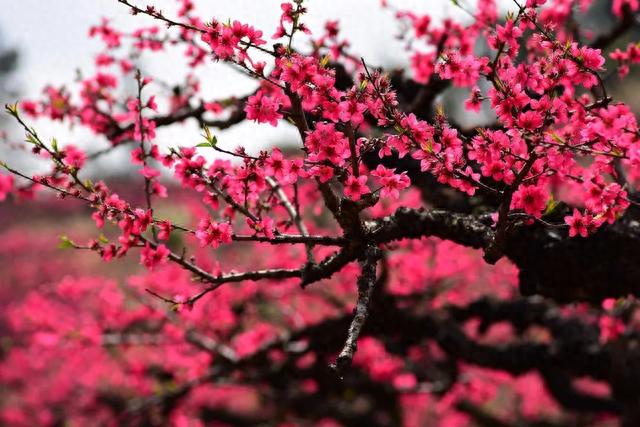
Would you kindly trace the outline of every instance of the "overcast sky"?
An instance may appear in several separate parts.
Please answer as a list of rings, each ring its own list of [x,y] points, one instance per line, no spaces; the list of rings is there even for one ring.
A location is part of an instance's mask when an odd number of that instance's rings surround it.
[[[93,54],[101,47],[100,43],[87,37],[88,28],[104,17],[109,17],[118,28],[131,29],[151,22],[150,18],[129,15],[126,7],[115,0],[0,0],[2,12],[0,16],[0,30],[6,43],[19,47],[22,54],[21,71],[25,92],[29,94],[37,92],[39,87],[53,80],[61,83],[73,79],[75,67],[90,68]],[[312,29],[318,31],[327,19],[339,19],[345,35],[349,36],[355,50],[377,62],[398,59],[398,44],[393,42],[393,36],[397,34],[397,26],[391,18],[391,12],[380,9],[378,0],[307,0],[309,13],[305,19]],[[196,0],[198,10],[203,17],[231,18],[252,23],[270,36],[278,21],[281,0]],[[449,0],[401,0],[402,7],[426,10],[436,18],[454,10]],[[175,0],[148,0],[133,2],[139,5],[153,4],[168,12],[175,10]]]
[[[89,74],[93,72],[93,56],[103,47],[100,41],[86,37],[89,27],[99,22],[102,17],[110,18],[117,28],[130,29],[153,23],[149,17],[129,15],[127,8],[114,0],[0,0],[0,30],[4,44],[18,48],[21,56],[16,87],[20,89],[21,98],[36,97],[47,83],[59,85],[72,82],[78,68]],[[308,14],[304,20],[315,33],[319,34],[324,23],[330,19],[339,19],[343,34],[351,41],[353,52],[366,58],[370,63],[389,66],[406,64],[406,57],[399,42],[395,38],[399,29],[390,11],[381,9],[379,0],[307,0]],[[281,0],[196,0],[197,9],[201,17],[231,18],[250,23],[263,30],[267,38],[273,33],[279,18]],[[225,132],[222,141],[228,140],[228,146],[239,144],[254,148],[295,137],[295,131],[284,124],[275,129],[261,125],[259,143],[253,140],[256,129],[254,125],[247,123]],[[219,66],[203,86],[211,99],[232,94],[243,95],[248,92],[245,81],[226,67]],[[144,61],[145,71],[152,75],[158,75],[169,82],[183,75],[180,58],[169,54]],[[449,0],[396,0],[396,5],[428,13],[435,19],[459,13]],[[38,123],[39,129],[47,136],[57,136],[60,141],[67,139],[86,147],[96,138],[87,133],[69,133],[68,129]],[[186,138],[197,139],[198,131],[194,126],[191,132],[165,131],[157,137],[162,145],[191,144],[195,141],[175,140]],[[168,14],[175,12],[175,0],[132,1],[138,5],[154,4]]]

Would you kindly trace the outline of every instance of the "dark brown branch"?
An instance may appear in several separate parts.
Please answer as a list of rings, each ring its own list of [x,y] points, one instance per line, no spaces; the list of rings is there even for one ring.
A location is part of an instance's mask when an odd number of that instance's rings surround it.
[[[250,95],[244,97],[228,100],[235,105],[229,116],[225,119],[207,120],[203,118],[206,111],[203,104],[195,108],[187,107],[183,108],[171,114],[155,116],[148,119],[155,123],[157,127],[162,127],[183,122],[192,118],[197,120],[201,125],[205,125],[222,130],[229,128],[246,120],[246,114],[243,107]],[[109,139],[115,139],[124,134],[133,130],[134,124],[122,127],[116,127],[106,134]]]
[[[377,221],[373,222],[370,237],[376,243],[386,243],[407,238],[417,238],[427,236],[433,236],[452,241],[467,246],[478,249],[484,248],[492,238],[493,232],[490,227],[486,225],[477,216],[460,214],[444,210],[435,210],[400,208],[393,214]]]
[[[354,356],[357,348],[357,341],[364,325],[369,314],[374,287],[376,283],[376,266],[381,257],[381,251],[374,246],[367,246],[364,257],[360,264],[362,270],[357,283],[358,288],[357,301],[354,311],[354,316],[349,328],[346,341],[335,363],[330,366],[340,374],[351,365]]]
[[[345,246],[349,243],[348,240],[343,237],[339,237],[316,235],[294,235],[283,234],[272,237],[249,235],[232,235],[232,241],[261,242],[275,244],[302,244],[314,246],[315,245],[340,246]]]

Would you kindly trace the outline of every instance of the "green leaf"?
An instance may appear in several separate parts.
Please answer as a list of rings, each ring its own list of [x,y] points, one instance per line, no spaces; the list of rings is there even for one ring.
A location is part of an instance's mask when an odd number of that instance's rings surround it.
[[[109,242],[109,241],[104,234],[100,234],[100,236],[98,238],[99,241],[104,244],[108,244]]]
[[[547,215],[551,213],[555,210],[559,203],[560,202],[556,201],[553,195],[554,194],[551,194],[545,210],[544,215]]]
[[[39,144],[37,139],[36,139],[32,133],[27,133],[25,137],[25,141],[32,144],[37,145]]]
[[[198,144],[197,147],[207,147],[207,146],[212,148],[216,146],[217,142],[217,137],[211,133],[209,127],[205,125],[203,128],[204,132],[203,138],[204,137],[205,138],[207,142],[205,143]]]
[[[566,141],[559,136],[559,135],[552,131],[547,134],[553,138],[551,139],[553,139],[560,144],[566,144]]]
[[[423,150],[424,151],[428,153],[433,153],[433,142],[435,142],[431,139],[430,139],[420,145]]]
[[[64,249],[75,248],[75,244],[66,236],[61,236],[61,241],[59,245],[58,246],[59,249]]]

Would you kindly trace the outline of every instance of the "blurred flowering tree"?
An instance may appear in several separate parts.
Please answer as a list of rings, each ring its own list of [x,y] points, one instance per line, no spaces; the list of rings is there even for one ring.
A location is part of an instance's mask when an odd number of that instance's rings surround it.
[[[180,0],[175,14],[118,0],[142,21],[140,30],[123,33],[105,20],[89,31],[106,45],[96,59],[97,73],[68,87],[47,87],[40,99],[7,106],[7,111],[23,128],[33,154],[51,161],[50,172],[30,177],[6,162],[0,180],[0,198],[29,198],[42,188],[71,203],[82,204],[98,229],[91,239],[71,225],[60,246],[95,253],[106,263],[137,256],[145,271],[118,282],[100,276],[56,278],[10,306],[6,314],[13,337],[2,350],[0,419],[7,425],[302,425],[565,426],[640,425],[640,312],[634,296],[640,295],[640,227],[637,190],[640,183],[640,131],[632,110],[608,96],[604,50],[635,25],[638,0],[613,0],[610,5],[616,25],[601,35],[582,30],[575,16],[591,7],[591,0],[523,0],[503,19],[493,1],[455,2],[470,19],[438,21],[382,2],[402,25],[411,70],[382,70],[359,57],[340,34],[337,21],[328,21],[322,34],[310,34],[302,0],[282,4],[280,22],[271,38],[246,23],[199,16],[191,0]],[[257,82],[237,97],[210,100],[191,71],[180,86],[169,91],[135,69],[131,59],[146,51],[162,55],[168,48],[182,49],[192,71],[218,60]],[[216,137],[215,132],[247,121],[296,128],[300,139],[293,150],[275,148],[255,154]],[[131,167],[140,173],[139,184],[117,192],[111,184],[86,177],[87,167],[117,146],[129,148]],[[85,152],[72,144],[42,138],[29,122],[36,116],[87,128],[110,142],[110,149]],[[437,96],[451,86],[468,89],[467,111],[491,108],[494,122],[467,130],[437,105]],[[156,144],[156,129],[196,120],[204,131],[192,144],[163,151]],[[623,79],[640,59],[640,47],[631,44],[608,54],[610,70]],[[117,88],[135,79],[138,96],[120,99]],[[28,254],[35,241],[27,239],[10,250]],[[28,261],[46,267],[48,256]]]

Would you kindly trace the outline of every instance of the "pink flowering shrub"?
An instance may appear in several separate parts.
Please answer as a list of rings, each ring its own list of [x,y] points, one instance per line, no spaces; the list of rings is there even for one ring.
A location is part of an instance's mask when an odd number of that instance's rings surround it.
[[[576,16],[596,7],[588,0],[522,0],[505,17],[494,1],[456,2],[466,19],[437,19],[380,2],[401,29],[409,70],[384,70],[354,52],[335,19],[314,34],[307,25],[304,0],[282,3],[277,27],[260,29],[226,17],[201,16],[192,0],[178,0],[171,10],[119,0],[141,22],[138,30],[122,31],[104,19],[88,31],[105,45],[95,58],[95,72],[81,75],[75,84],[44,88],[41,97],[5,107],[25,134],[25,147],[50,166],[44,173],[26,174],[3,158],[0,195],[6,220],[0,223],[3,303],[0,378],[0,423],[8,425],[309,425],[340,426],[609,425],[640,426],[640,311],[636,302],[640,280],[640,132],[633,108],[611,97],[609,79],[629,77],[640,58],[636,43],[612,50],[614,42],[636,25],[639,1],[606,1],[613,28],[597,35],[582,29]],[[188,71],[174,90],[135,69],[140,54],[159,56],[178,48]],[[213,62],[223,63],[255,81],[244,94],[213,100],[197,76],[210,76]],[[108,148],[86,148],[41,136],[32,122],[36,118],[88,129]],[[91,171],[105,153],[124,149],[133,176],[123,188]],[[16,218],[29,206],[44,206],[66,252],[51,254],[52,235]],[[266,126],[295,128],[296,145],[255,150]],[[197,121],[202,135],[184,133],[181,146],[160,147],[161,131]],[[217,130],[253,122],[255,141],[246,148]],[[440,99],[453,87],[468,94],[456,111],[445,111]],[[469,128],[463,124],[480,113],[488,122]],[[133,81],[138,90],[128,97],[122,89]],[[58,196],[60,214],[44,194]]]

